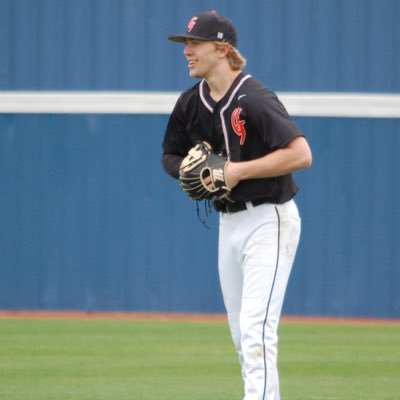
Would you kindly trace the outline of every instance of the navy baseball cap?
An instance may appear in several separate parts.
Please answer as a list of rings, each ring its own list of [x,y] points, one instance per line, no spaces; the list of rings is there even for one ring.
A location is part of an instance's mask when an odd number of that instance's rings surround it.
[[[216,41],[227,42],[236,47],[237,41],[237,36],[235,28],[231,21],[227,18],[220,15],[214,11],[203,12],[196,15],[191,18],[187,26],[186,33],[184,34],[169,35],[168,39],[175,42],[183,42],[187,39],[209,41]]]

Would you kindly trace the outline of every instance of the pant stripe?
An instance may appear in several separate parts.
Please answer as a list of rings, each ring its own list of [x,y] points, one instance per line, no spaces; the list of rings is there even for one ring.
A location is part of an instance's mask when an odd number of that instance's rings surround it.
[[[273,291],[274,289],[278,268],[279,262],[280,238],[280,218],[279,213],[277,208],[275,206],[275,210],[277,215],[278,224],[277,241],[277,252],[275,269],[274,276],[271,288],[267,305],[265,318],[263,324],[262,338],[263,346],[264,368],[265,373],[264,378],[264,384],[263,395],[262,399],[265,400],[267,389],[267,360],[265,340],[265,327],[268,321],[269,309]]]

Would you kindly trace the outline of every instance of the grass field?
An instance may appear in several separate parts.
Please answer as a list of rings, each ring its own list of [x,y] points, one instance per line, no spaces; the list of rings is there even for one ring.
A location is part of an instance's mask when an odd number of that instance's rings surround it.
[[[93,320],[77,320],[0,319],[0,400],[206,400],[240,400],[242,396],[242,384],[234,350],[225,322],[189,322]],[[280,328],[280,371],[282,400],[400,400],[400,325],[298,323],[284,322]]]

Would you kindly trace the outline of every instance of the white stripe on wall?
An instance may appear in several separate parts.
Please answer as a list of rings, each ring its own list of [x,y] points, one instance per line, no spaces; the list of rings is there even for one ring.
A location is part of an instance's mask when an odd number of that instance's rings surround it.
[[[10,91],[8,92],[0,92],[0,113],[41,113],[50,114],[54,113],[105,114],[170,114],[179,95],[177,92],[63,92],[32,92]],[[341,93],[312,93],[278,92],[279,97],[291,115],[296,116],[302,116],[382,118],[400,118],[400,94],[393,94]]]

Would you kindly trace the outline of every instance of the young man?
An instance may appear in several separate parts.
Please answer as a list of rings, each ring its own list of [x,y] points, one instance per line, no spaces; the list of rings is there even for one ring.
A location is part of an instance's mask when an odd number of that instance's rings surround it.
[[[225,171],[233,202],[215,202],[215,207],[220,211],[218,264],[221,287],[232,337],[239,357],[244,384],[245,400],[280,400],[277,361],[278,324],[287,284],[300,236],[300,218],[293,198],[298,189],[291,172],[310,167],[312,159],[311,151],[304,136],[290,118],[275,94],[249,75],[242,73],[246,61],[236,48],[237,40],[235,29],[231,21],[215,12],[198,13],[190,20],[185,34],[168,36],[170,40],[184,43],[184,55],[187,59],[190,76],[201,80],[180,96],[170,117],[164,138],[162,162],[167,173],[178,179],[180,163],[194,145],[203,140],[211,144],[214,152],[226,155],[228,161]]]

